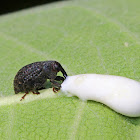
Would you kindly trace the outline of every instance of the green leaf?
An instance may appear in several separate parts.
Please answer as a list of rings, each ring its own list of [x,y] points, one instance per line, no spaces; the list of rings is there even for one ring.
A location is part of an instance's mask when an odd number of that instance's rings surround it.
[[[75,97],[65,97],[53,93],[51,88],[44,90],[42,90],[40,95],[29,94],[21,103],[20,98],[24,95],[22,94],[14,95],[13,86],[13,79],[18,70],[25,65],[36,61],[49,60],[56,60],[60,62],[69,75],[72,75],[86,73],[95,73],[117,75],[124,76],[135,80],[140,81],[140,30],[139,26],[140,20],[140,11],[139,6],[140,2],[137,0],[133,1],[119,0],[115,1],[107,0],[90,0],[86,1],[79,0],[75,1],[61,2],[42,6],[6,15],[0,16],[0,59],[1,63],[0,72],[1,85],[0,96],[1,94],[0,103],[0,139],[4,140],[27,139],[77,139],[84,140],[90,139],[94,140],[101,139],[132,139],[136,140],[140,138],[140,118],[129,118],[115,112],[103,104],[92,101],[83,102]]]

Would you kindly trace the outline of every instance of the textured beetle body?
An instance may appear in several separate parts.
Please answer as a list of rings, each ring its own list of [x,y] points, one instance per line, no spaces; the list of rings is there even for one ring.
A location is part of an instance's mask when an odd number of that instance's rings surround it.
[[[63,79],[66,78],[67,74],[63,68],[62,67],[60,63],[56,61],[41,61],[39,62],[35,62],[27,65],[21,68],[16,75],[14,81],[14,89],[16,95],[18,93],[21,92],[29,93],[27,92],[39,93],[38,90],[39,89],[43,87],[47,79],[50,79],[50,82],[56,86],[61,86],[55,81],[65,80]],[[57,74],[60,70],[63,74],[64,78],[59,76],[57,76]],[[59,88],[61,87],[57,87]]]

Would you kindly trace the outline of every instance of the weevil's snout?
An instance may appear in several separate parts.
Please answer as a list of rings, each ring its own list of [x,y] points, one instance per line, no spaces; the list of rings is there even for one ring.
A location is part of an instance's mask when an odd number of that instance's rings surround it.
[[[66,80],[67,74],[65,70],[64,70],[62,66],[61,66],[60,70],[65,78]]]
[[[66,80],[67,74],[66,74],[62,76],[66,77],[65,78]]]
[[[54,68],[58,73],[60,70],[65,78],[67,77],[67,73],[66,72],[63,68],[60,63],[56,62],[55,61]]]

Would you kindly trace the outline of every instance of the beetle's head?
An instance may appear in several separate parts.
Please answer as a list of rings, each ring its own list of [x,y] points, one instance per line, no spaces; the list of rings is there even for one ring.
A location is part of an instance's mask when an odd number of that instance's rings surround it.
[[[55,61],[54,60],[53,66],[53,70],[57,72],[61,71],[64,77],[66,78],[67,76],[67,74],[59,62]]]

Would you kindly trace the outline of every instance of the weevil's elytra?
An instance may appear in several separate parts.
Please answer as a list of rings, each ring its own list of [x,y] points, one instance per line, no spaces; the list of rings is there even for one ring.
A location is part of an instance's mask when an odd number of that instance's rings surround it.
[[[21,68],[17,73],[14,79],[14,88],[15,94],[22,92],[26,93],[21,99],[21,100],[30,92],[32,92],[34,94],[41,94],[37,91],[43,87],[47,79],[50,79],[50,83],[51,82],[54,89],[60,89],[61,85],[61,84],[56,81],[64,81],[64,80],[67,76],[67,74],[59,62],[55,61],[41,61],[39,62],[35,62],[27,65]],[[57,77],[57,73],[60,71],[61,71],[64,77],[58,76]]]

